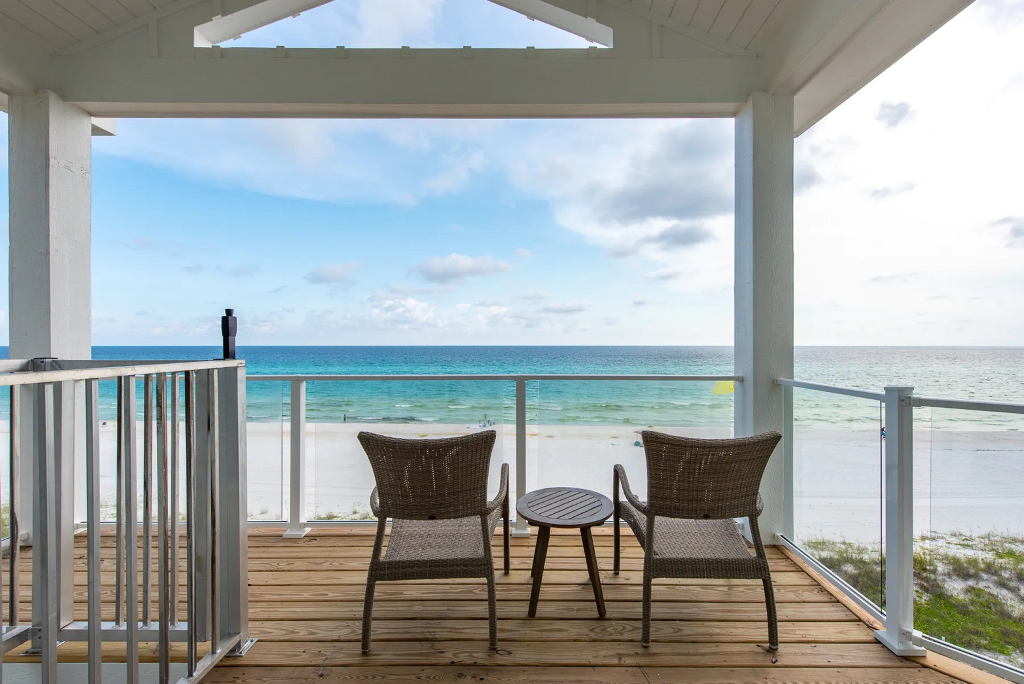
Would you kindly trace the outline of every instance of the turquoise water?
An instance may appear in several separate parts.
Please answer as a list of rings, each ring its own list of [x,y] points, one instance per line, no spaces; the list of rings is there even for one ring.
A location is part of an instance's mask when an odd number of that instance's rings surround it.
[[[239,347],[239,357],[247,360],[247,374],[670,374],[691,375],[732,374],[732,347],[576,346],[538,347],[493,346],[375,347],[289,347]],[[879,390],[888,384],[911,384],[919,395],[1024,402],[1024,348],[948,347],[801,347],[796,350],[796,377],[802,380]],[[546,424],[596,424],[729,426],[732,420],[733,396],[713,394],[713,383],[607,381],[599,382],[538,381],[527,384],[528,420]],[[462,423],[511,422],[514,418],[514,384],[510,382],[310,382],[308,388],[308,420],[421,423]],[[797,420],[803,425],[856,423],[877,410],[877,403],[798,390],[795,394]],[[98,346],[93,349],[94,359],[189,360],[216,358],[220,350],[214,347],[128,347]],[[247,411],[250,420],[273,421],[287,415],[288,391],[282,382],[249,382]],[[1004,417],[956,411],[963,424],[1002,424]],[[114,402],[112,383],[102,383],[101,399],[106,417],[112,417]]]

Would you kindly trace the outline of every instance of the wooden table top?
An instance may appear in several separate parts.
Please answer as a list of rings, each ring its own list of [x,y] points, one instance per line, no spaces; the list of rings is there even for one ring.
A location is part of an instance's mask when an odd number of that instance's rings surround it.
[[[597,492],[585,489],[566,487],[554,487],[529,492],[517,501],[517,512],[530,523],[536,525],[565,528],[582,528],[601,524],[609,518],[613,511],[613,504],[609,498]]]

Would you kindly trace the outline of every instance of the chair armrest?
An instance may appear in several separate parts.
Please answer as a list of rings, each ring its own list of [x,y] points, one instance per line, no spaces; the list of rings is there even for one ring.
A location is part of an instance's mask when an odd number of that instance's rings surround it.
[[[377,487],[375,486],[372,491],[370,497],[370,506],[371,510],[375,517],[380,517],[379,502]]]
[[[503,462],[501,469],[500,483],[498,492],[494,499],[488,502],[486,512],[491,513],[502,503],[507,500],[508,494],[508,489],[509,465]]]
[[[645,515],[648,515],[648,508],[646,504],[640,501],[638,497],[632,492],[623,466],[619,464],[614,465],[615,492],[616,496],[620,485],[631,505]]]

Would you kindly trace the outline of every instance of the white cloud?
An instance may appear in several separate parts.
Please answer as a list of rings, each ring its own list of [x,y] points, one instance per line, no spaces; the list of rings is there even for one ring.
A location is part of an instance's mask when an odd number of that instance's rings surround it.
[[[515,250],[516,255],[521,259],[527,259],[533,257],[534,253],[530,250],[525,248],[519,248]]]
[[[560,314],[573,314],[585,312],[590,308],[590,303],[585,301],[576,301],[572,302],[566,302],[548,305],[541,308],[540,310],[545,313]]]
[[[329,263],[321,266],[308,272],[305,277],[306,281],[313,284],[345,284],[354,282],[353,274],[359,265],[357,262],[342,262],[338,263]]]
[[[489,275],[509,270],[510,266],[508,262],[496,260],[489,256],[471,257],[461,254],[453,253],[444,258],[438,257],[432,257],[421,262],[416,269],[422,277],[432,282],[443,283],[450,283],[457,282],[469,277],[477,277]]]

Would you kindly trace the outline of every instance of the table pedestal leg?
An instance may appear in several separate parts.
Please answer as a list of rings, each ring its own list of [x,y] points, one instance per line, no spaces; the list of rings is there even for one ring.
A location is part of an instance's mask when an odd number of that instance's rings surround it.
[[[532,571],[533,582],[528,613],[528,617],[535,617],[538,603],[544,568],[550,535],[550,527],[544,526],[539,526]]]
[[[603,618],[606,614],[606,610],[604,600],[595,548],[590,527],[585,527],[580,530],[589,574],[593,589],[599,616]]]

